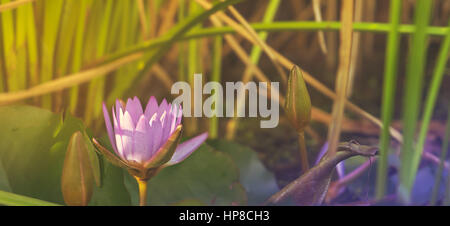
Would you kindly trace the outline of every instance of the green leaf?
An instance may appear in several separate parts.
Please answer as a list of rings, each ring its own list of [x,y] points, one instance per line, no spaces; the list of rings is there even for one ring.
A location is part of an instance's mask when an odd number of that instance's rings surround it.
[[[45,201],[16,194],[0,190],[0,204],[11,206],[58,206],[58,204],[53,203]]]
[[[7,191],[11,191],[11,189],[7,175],[4,169],[1,160],[0,162],[0,190]]]
[[[167,205],[179,203],[185,200],[197,200],[197,204],[200,202],[210,205],[242,205],[246,203],[246,196],[245,191],[238,182],[238,171],[230,156],[224,153],[213,150],[210,146],[204,144],[182,163],[162,169],[161,172],[148,181],[148,199],[147,203],[150,205]],[[138,205],[138,190],[136,180],[128,174],[125,177],[125,184],[131,196],[133,205]]]
[[[19,194],[59,203],[63,204],[60,186],[60,180],[65,146],[59,145],[55,145],[54,131],[60,126],[61,120],[60,116],[54,114],[49,111],[29,106],[9,106],[0,108],[0,137],[2,137],[2,142],[0,142],[0,159],[8,176],[10,185],[13,192]]]
[[[124,181],[123,172],[121,168],[114,166],[107,161],[102,161],[103,165],[103,176],[102,187],[94,187],[94,192],[89,205],[114,206],[122,206],[131,205],[130,196],[125,186]]]
[[[261,162],[256,153],[251,149],[233,142],[222,140],[213,140],[208,142],[211,146],[224,153],[229,154],[239,168],[240,174],[240,182],[246,190],[248,198],[248,205],[260,205],[272,195],[279,191],[274,175],[269,171],[265,167]]]
[[[28,196],[62,204],[64,204],[61,189],[61,181],[62,169],[67,146],[71,135],[76,131],[81,131],[86,139],[86,132],[82,121],[68,115],[64,118],[59,114],[55,114],[49,111],[34,107],[28,106],[5,106],[7,107],[0,107],[0,135],[2,142],[0,142],[0,161],[2,162],[4,171],[8,178],[11,191],[18,194]],[[96,177],[100,180],[99,171]],[[98,164],[93,166],[98,170]],[[92,162],[94,163],[91,156],[89,156]]]
[[[101,154],[102,157],[100,162],[102,178],[101,176],[102,182],[100,187],[95,187],[94,190],[93,196],[89,205],[96,206],[127,206],[131,205],[130,195],[124,183],[124,173],[120,167],[115,166],[105,159]],[[112,150],[112,147],[109,141],[109,139],[106,135],[98,139],[100,143],[104,145],[108,150]]]

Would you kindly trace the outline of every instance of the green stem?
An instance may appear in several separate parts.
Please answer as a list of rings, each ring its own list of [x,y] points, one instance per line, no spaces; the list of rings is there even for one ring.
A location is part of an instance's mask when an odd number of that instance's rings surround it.
[[[213,59],[212,72],[212,76],[211,81],[220,83],[221,79],[221,65],[222,51],[222,47],[223,41],[221,36],[217,36],[214,38]],[[218,124],[219,122],[217,116],[218,113],[216,104],[218,104],[218,98],[219,98],[218,94],[214,93],[211,95],[215,95],[216,100],[215,103],[214,110],[216,113],[209,121],[210,125],[209,130],[209,136],[213,139],[218,137]]]
[[[304,133],[303,131],[298,133],[299,145],[300,154],[301,162],[302,173],[306,173],[309,169],[309,165],[308,156],[306,148],[306,145],[304,137]]]
[[[401,8],[402,0],[392,0],[390,7],[390,19],[391,29],[389,33],[386,54],[386,58],[382,102],[382,115],[383,125],[380,138],[380,155],[378,163],[377,171],[376,194],[376,199],[380,200],[385,196],[386,188],[388,161],[390,138],[390,133],[389,128],[392,119],[394,106],[394,98],[396,86],[397,74],[398,48],[400,40],[400,35],[398,29],[401,17]]]
[[[279,0],[271,0],[268,4],[265,14],[263,18],[263,23],[268,23],[272,22],[275,16],[281,1]],[[236,131],[239,121],[239,117],[235,117],[228,122],[227,139],[231,140],[234,139]],[[258,65],[262,51],[262,49],[256,45],[252,47],[250,55],[250,59],[253,65]],[[245,79],[253,76],[253,67],[247,66],[244,72],[242,81],[244,82]],[[261,40],[266,41],[268,34],[268,32],[259,32],[258,36]],[[236,106],[239,112],[242,107],[242,104]],[[247,79],[250,80],[252,79]]]
[[[174,40],[168,35],[142,42],[125,50],[120,51],[105,57],[104,63],[110,62],[129,54],[152,49],[169,44],[174,41],[180,41],[227,34],[232,34],[236,32],[234,29],[228,26],[221,27],[216,27],[197,29],[186,33]],[[300,21],[296,21],[294,22],[282,22],[260,23],[255,23],[251,24],[253,29],[258,32],[264,31],[271,32],[298,31],[311,31],[313,32],[319,30],[330,31],[339,30],[341,25],[340,22],[332,22],[328,21],[324,22]],[[390,31],[390,25],[383,23],[366,23],[362,22],[360,23],[353,23],[354,31],[376,33],[386,33]],[[429,26],[426,30],[427,35],[431,35],[442,36],[447,34],[450,28],[445,27]],[[415,30],[415,25],[399,25],[398,30],[399,34],[412,34]]]
[[[446,132],[445,132],[443,144],[441,150],[440,162],[438,171],[436,175],[435,176],[435,182],[432,193],[430,204],[433,207],[436,203],[440,186],[441,178],[443,173],[444,165],[446,158],[448,150],[449,141],[450,133],[450,106],[448,109],[448,113],[446,127]]]
[[[424,0],[417,1],[415,12],[415,20],[416,29],[413,35],[409,54],[407,64],[405,83],[405,88],[403,98],[403,144],[401,152],[400,183],[398,190],[398,196],[404,203],[409,204],[411,200],[411,194],[418,167],[422,154],[421,150],[415,149],[414,141],[420,109],[421,109],[422,87],[424,79],[425,70],[427,55],[427,45],[428,35],[426,31],[430,22],[432,6],[432,1]]]
[[[147,186],[148,182],[147,180],[143,180],[137,177],[135,177],[136,180],[138,184],[139,192],[139,204],[140,206],[144,206],[146,205],[147,197]]]
[[[433,76],[430,85],[425,103],[425,107],[422,120],[422,124],[419,133],[418,142],[417,140],[416,148],[419,153],[423,152],[429,126],[440,88],[444,76],[448,58],[448,54],[450,49],[450,33],[449,31],[441,46],[438,58],[437,58]],[[435,185],[431,201],[431,205],[434,205],[436,201],[437,195],[440,179],[442,172],[442,163],[445,159],[447,151],[447,141],[444,142],[442,151],[441,156],[441,162],[439,168],[438,174],[436,176]],[[448,121],[447,123],[447,129],[449,129],[448,124],[450,124]],[[448,132],[445,137],[448,138]],[[449,29],[450,27],[450,19],[449,21]],[[450,120],[450,113],[448,118]]]

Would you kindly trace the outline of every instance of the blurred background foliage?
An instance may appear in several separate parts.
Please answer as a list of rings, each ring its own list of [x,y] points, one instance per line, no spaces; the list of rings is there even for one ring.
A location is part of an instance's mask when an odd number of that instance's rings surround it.
[[[412,204],[448,204],[449,183],[446,126],[449,98],[448,58],[450,43],[450,1],[444,0],[226,0],[4,0],[0,0],[0,105],[32,105],[40,108],[5,106],[0,111],[0,186],[2,190],[63,204],[59,188],[60,169],[69,138],[76,131],[89,129],[90,136],[103,137],[105,133],[101,111],[102,100],[110,107],[116,98],[124,99],[136,95],[145,100],[152,96],[171,99],[170,88],[175,81],[193,82],[193,73],[203,73],[204,81],[279,81],[281,94],[286,93],[286,74],[293,64],[299,65],[304,74],[313,104],[311,125],[305,130],[310,164],[327,141],[356,139],[361,143],[381,146],[381,155],[376,164],[369,164],[365,158],[345,162],[345,175],[335,177],[329,191],[328,204],[391,204],[400,202]],[[156,178],[158,186],[150,186],[150,204],[259,204],[272,193],[299,176],[301,167],[296,134],[282,114],[280,125],[274,129],[259,129],[257,119],[219,118],[184,118],[187,137],[208,129],[212,140],[186,162],[164,172]],[[103,186],[95,189],[91,204],[108,205],[125,205],[137,203],[135,184],[128,178],[122,179],[123,172],[103,161]],[[166,187],[174,187],[163,177],[182,177],[181,170],[197,174],[205,170],[200,163],[210,160],[215,169],[182,181],[194,190],[180,193],[181,186],[170,192],[179,196],[164,194]],[[261,183],[267,184],[266,188],[254,193],[251,187]],[[222,178],[214,186],[206,178]],[[66,133],[58,142],[57,129]],[[256,164],[256,175],[247,164]],[[66,112],[82,120],[63,116]],[[30,160],[38,164],[24,167]],[[368,168],[375,175],[368,178]],[[201,191],[205,185],[212,190]],[[46,184],[37,181],[48,180]]]

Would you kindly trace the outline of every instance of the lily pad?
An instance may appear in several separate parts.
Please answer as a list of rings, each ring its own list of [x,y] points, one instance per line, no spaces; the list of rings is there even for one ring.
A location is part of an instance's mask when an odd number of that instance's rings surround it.
[[[230,155],[239,168],[240,176],[239,180],[247,192],[248,200],[248,205],[260,205],[272,195],[279,191],[274,175],[269,171],[265,167],[257,156],[256,152],[249,148],[233,142],[222,140],[212,140],[207,143],[219,151]]]
[[[224,153],[213,150],[209,145],[204,144],[189,157],[181,163],[162,169],[159,174],[149,180],[148,189],[148,196],[147,205],[175,205],[181,203],[187,204],[191,203],[184,200],[196,200],[195,204],[202,203],[209,205],[242,205],[246,204],[246,194],[244,189],[239,183],[239,172],[231,157]],[[128,174],[125,177],[125,184],[130,194],[133,205],[138,205],[138,188],[135,179]]]
[[[10,187],[8,178],[6,173],[4,169],[3,168],[2,162],[0,160],[0,190],[6,191],[9,192],[11,191],[11,187]]]
[[[61,189],[61,182],[62,168],[67,147],[71,135],[76,131],[81,131],[88,139],[86,130],[81,120],[67,115],[63,118],[61,114],[56,114],[46,110],[30,106],[6,106],[0,108],[0,161],[3,166],[0,170],[0,184],[3,184],[1,189],[5,191],[5,176],[7,179],[7,185],[13,193],[61,204],[64,204]],[[110,203],[102,201],[101,194],[105,192],[110,193],[109,189],[113,190],[117,189],[117,185],[109,181],[102,187],[107,190],[98,191],[95,188],[93,197],[99,205]],[[114,177],[120,178],[117,180],[124,181],[120,169],[118,173],[108,175],[107,179],[114,181]],[[129,198],[125,189],[123,189],[125,200]],[[96,172],[95,178],[100,181],[100,174]],[[114,196],[115,200],[121,200],[121,197]],[[106,166],[104,170],[110,170]],[[91,157],[96,157],[96,153]],[[117,203],[112,200],[111,203]],[[99,194],[95,194],[96,190]],[[90,150],[94,148],[89,147]]]
[[[64,155],[64,149],[62,145],[51,148],[57,142],[54,136],[61,127],[61,117],[49,111],[29,106],[9,106],[0,108],[0,159],[8,177],[12,192],[19,194],[54,202],[63,203],[60,186],[60,178]]]
[[[89,205],[100,206],[126,206],[131,205],[130,197],[124,183],[124,175],[122,169],[115,166],[106,161],[102,161],[103,163],[103,178],[102,185],[99,187],[95,186],[94,189],[93,196]]]

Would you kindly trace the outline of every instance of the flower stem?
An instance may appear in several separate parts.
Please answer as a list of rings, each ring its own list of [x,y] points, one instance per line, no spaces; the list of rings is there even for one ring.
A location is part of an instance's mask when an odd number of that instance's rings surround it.
[[[139,204],[140,206],[144,206],[146,205],[147,195],[147,185],[148,181],[147,180],[143,180],[137,177],[135,177],[136,180],[138,184],[139,192]]]
[[[299,132],[298,135],[300,151],[301,165],[302,169],[302,173],[304,173],[308,171],[309,169],[309,163],[308,158],[305,141],[304,136],[304,132],[302,131],[303,132]]]

